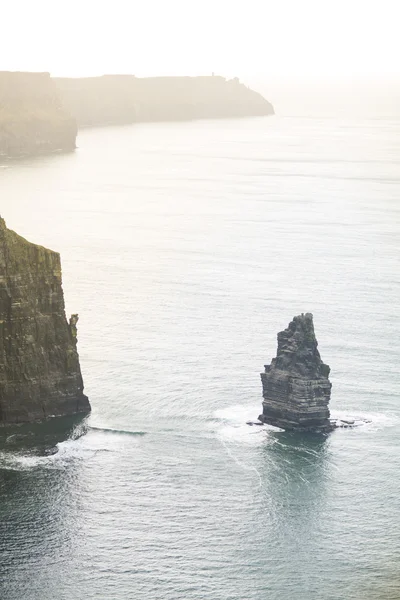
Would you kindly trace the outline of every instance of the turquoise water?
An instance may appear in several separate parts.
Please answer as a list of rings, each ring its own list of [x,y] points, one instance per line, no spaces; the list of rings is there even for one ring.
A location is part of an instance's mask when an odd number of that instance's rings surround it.
[[[29,239],[61,252],[68,313],[80,313],[78,337],[84,381],[94,411],[85,424],[70,426],[68,439],[51,430],[40,444],[40,434],[22,432],[0,446],[0,596],[2,600],[77,600],[145,598],[149,600],[299,600],[400,599],[400,520],[399,281],[400,121],[385,119],[272,118],[131,126],[83,131],[77,153],[3,163],[0,172],[0,210],[8,225]],[[262,406],[259,373],[276,352],[276,335],[296,313],[312,311],[322,359],[332,367],[332,414],[365,417],[372,422],[354,430],[340,430],[326,437],[302,436],[246,426],[246,420],[256,418]],[[44,456],[44,446],[59,452]]]

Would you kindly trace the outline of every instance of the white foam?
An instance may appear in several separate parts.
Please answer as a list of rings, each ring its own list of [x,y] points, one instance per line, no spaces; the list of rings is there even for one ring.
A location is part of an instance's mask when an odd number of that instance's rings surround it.
[[[42,465],[51,465],[56,455],[56,454],[49,456],[40,456],[17,454],[10,452],[0,452],[0,468],[7,470],[15,470],[19,471],[30,470]]]
[[[265,440],[265,433],[268,431],[281,431],[278,429],[268,425],[260,426],[256,425],[252,426],[248,425],[246,421],[255,421],[260,411],[259,405],[233,405],[222,409],[219,409],[214,412],[214,417],[219,423],[214,422],[211,426],[221,440],[227,441],[239,444],[258,444]]]
[[[76,460],[85,459],[94,455],[105,448],[89,445],[80,438],[76,439],[72,438],[56,444],[57,452],[50,455],[40,456],[32,454],[26,454],[11,452],[0,452],[0,469],[22,471],[35,469],[39,467],[51,469],[62,469],[70,462]]]
[[[250,420],[255,420],[260,412],[260,406],[233,405],[222,409],[219,409],[214,412],[214,416],[216,419],[232,423],[233,424],[238,424],[245,423]]]
[[[389,427],[394,427],[400,423],[400,418],[394,415],[388,414],[370,412],[352,413],[344,411],[331,411],[331,418],[335,420],[342,421],[354,420],[356,427],[352,428],[352,427],[346,428],[342,431],[377,431]]]
[[[216,410],[213,418],[219,422],[216,428],[215,422],[211,425],[218,435],[226,440],[238,443],[253,444],[258,443],[265,439],[265,432],[272,431],[277,432],[284,431],[278,428],[266,425],[260,427],[256,425],[252,426],[247,425],[247,421],[255,421],[260,411],[259,405],[231,405],[231,406]],[[346,411],[331,411],[331,418],[338,421],[345,420],[354,420],[356,427],[352,428],[344,428],[343,431],[376,431],[389,427],[393,427],[400,424],[400,418],[391,414],[368,412],[351,413]]]

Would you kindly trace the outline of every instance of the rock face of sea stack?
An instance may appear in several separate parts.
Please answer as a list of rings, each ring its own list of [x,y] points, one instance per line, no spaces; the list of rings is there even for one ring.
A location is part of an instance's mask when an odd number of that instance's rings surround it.
[[[259,421],[287,430],[326,432],[333,429],[330,419],[329,404],[331,392],[331,384],[329,380],[330,367],[322,362],[318,349],[318,344],[314,331],[313,316],[310,312],[294,317],[287,329],[278,333],[278,345],[277,356],[272,361],[270,365],[265,365],[265,372],[261,374],[263,390],[263,412],[259,417]]]
[[[7,228],[4,221],[0,216],[0,425],[37,421],[52,416],[71,415],[90,412],[90,404],[83,392],[83,384],[77,349],[77,315],[72,315],[70,322],[66,320],[61,277],[60,254],[29,242]]]

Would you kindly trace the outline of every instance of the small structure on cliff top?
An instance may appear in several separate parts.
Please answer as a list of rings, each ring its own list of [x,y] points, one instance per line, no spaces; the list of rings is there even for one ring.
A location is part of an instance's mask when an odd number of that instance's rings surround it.
[[[241,83],[238,78],[227,80],[222,76],[172,77],[158,77],[142,78],[124,74],[108,75],[99,77],[77,78],[57,78],[53,80],[64,106],[76,118],[79,127],[87,127],[140,122],[177,121],[186,121],[196,119],[212,119],[274,115],[274,109],[271,103],[260,94]]]
[[[287,430],[327,432],[332,430],[335,426],[330,420],[329,404],[331,392],[331,384],[329,380],[330,367],[322,362],[318,349],[318,343],[314,331],[313,316],[310,312],[293,318],[287,329],[278,333],[278,347],[276,356],[269,365],[265,365],[265,372],[261,374],[263,390],[263,413],[258,417],[261,422]]]
[[[71,415],[90,412],[89,400],[83,392],[83,383],[77,349],[77,327],[78,315],[72,315],[69,324],[66,319],[61,278],[60,254],[31,243],[7,228],[4,221],[0,216],[0,425],[30,422],[53,416]]]

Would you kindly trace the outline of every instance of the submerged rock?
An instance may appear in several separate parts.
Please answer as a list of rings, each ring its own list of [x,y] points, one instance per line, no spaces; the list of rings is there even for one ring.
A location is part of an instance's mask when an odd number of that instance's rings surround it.
[[[261,374],[263,390],[263,412],[259,417],[259,421],[287,430],[310,431],[317,431],[321,432],[330,431],[335,427],[330,419],[329,404],[331,392],[331,384],[328,378],[330,367],[322,362],[317,346],[318,346],[314,331],[313,316],[310,312],[293,318],[287,329],[278,334],[278,345],[277,356],[272,361],[270,365],[265,365],[265,372]]]
[[[4,220],[0,216],[0,425],[37,421],[52,416],[72,415],[91,411],[87,396],[83,392],[83,383],[77,349],[77,315],[73,315],[69,324],[66,319],[62,286],[60,256],[55,252],[29,242],[7,228]]]

